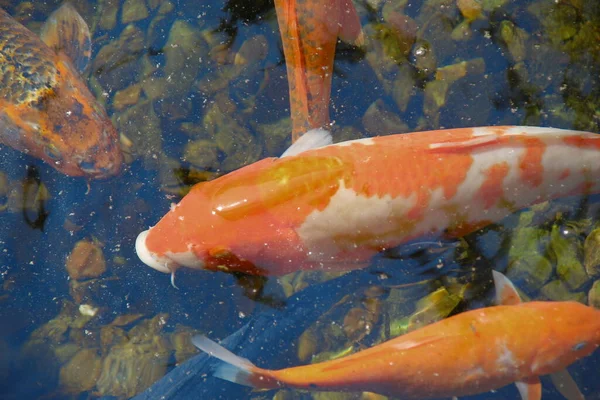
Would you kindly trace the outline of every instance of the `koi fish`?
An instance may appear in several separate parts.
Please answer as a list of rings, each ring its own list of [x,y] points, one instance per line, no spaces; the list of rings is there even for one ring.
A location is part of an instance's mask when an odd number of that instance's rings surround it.
[[[211,181],[198,184],[153,227],[139,235],[136,241],[137,254],[146,265],[169,274],[181,266],[199,269],[232,271],[263,275],[281,275],[300,270],[318,269],[339,271],[365,267],[376,253],[422,238],[440,235],[459,237],[497,221],[518,210],[549,199],[572,195],[600,192],[600,134],[548,128],[507,126],[442,130],[367,138],[323,146],[332,140],[326,131],[314,130],[304,135],[288,149],[281,158],[267,158]]]
[[[595,351],[600,344],[600,311],[576,302],[536,302],[522,303],[512,283],[502,274],[494,272],[494,281],[499,305],[465,312],[448,318],[349,356],[326,362],[277,370],[259,368],[246,359],[237,356],[204,336],[196,336],[191,340],[199,349],[221,360],[214,373],[219,378],[260,389],[272,389],[285,387],[310,390],[371,392],[406,399],[427,399],[480,394],[515,382],[523,400],[541,400],[541,384],[538,376],[552,374],[553,381],[561,393],[570,399],[584,399],[576,384],[564,368]]]
[[[12,18],[4,11],[0,10],[0,142],[28,154],[43,160],[64,174],[94,178],[104,178],[117,174],[120,170],[123,158],[119,145],[118,135],[104,109],[96,100],[84,83],[78,71],[83,71],[89,61],[91,53],[90,33],[87,24],[71,5],[65,3],[51,15],[43,26],[39,37]]]
[[[335,49],[338,37],[347,42],[353,42],[360,46],[364,41],[359,18],[351,0],[274,0],[283,46],[289,86],[292,127],[292,140],[296,141],[307,130],[324,127],[330,123],[329,106]]]

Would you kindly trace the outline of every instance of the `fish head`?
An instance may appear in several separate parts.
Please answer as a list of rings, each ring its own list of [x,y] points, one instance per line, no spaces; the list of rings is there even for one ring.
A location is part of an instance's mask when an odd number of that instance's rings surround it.
[[[123,161],[123,157],[119,144],[119,136],[107,114],[91,93],[68,60],[58,56],[55,64],[58,71],[56,80],[44,90],[36,93],[36,97],[5,113],[3,120],[16,127],[20,134],[20,142],[16,147],[24,150],[29,154],[42,159],[63,173],[73,176],[83,176],[100,179],[116,175],[120,171]]]
[[[542,307],[550,307],[550,312],[546,322],[551,325],[547,335],[541,345],[536,351],[535,359],[532,365],[532,372],[536,375],[543,375],[553,373],[594,352],[600,345],[600,310],[575,302],[548,302]]]
[[[137,237],[136,251],[143,262],[154,269],[168,273],[181,266],[197,269],[220,270],[262,275],[271,274],[281,275],[298,268],[305,254],[302,243],[291,219],[304,216],[298,211],[299,203],[295,202],[297,197],[303,201],[293,181],[280,184],[281,178],[269,168],[275,164],[277,173],[281,173],[280,165],[267,158],[211,181],[198,184],[154,226]],[[303,186],[301,190],[310,191]]]

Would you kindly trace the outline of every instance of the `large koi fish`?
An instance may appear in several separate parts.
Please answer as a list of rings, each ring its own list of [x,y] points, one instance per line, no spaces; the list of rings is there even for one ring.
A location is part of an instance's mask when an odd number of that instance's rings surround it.
[[[280,158],[267,158],[212,181],[198,184],[153,227],[139,235],[136,242],[137,253],[144,263],[162,272],[172,272],[179,266],[201,269],[234,271],[266,275],[280,275],[303,269],[345,270],[364,267],[376,253],[422,237],[442,234],[455,237],[477,230],[518,210],[552,198],[600,191],[600,134],[548,128],[507,126],[443,130],[367,138],[319,147],[318,143],[327,143],[331,139],[327,132],[317,129],[304,135]]]
[[[518,294],[510,281],[500,273],[494,272],[494,279],[498,301],[501,305],[465,312],[414,331],[355,354],[327,362],[278,370],[268,370],[257,367],[249,361],[237,356],[205,337],[196,335],[192,342],[202,350],[223,361],[216,369],[214,375],[220,378],[256,388],[267,389],[286,387],[310,390],[337,391],[366,391],[406,399],[425,399],[472,395],[502,387],[515,382],[523,400],[541,400],[541,384],[538,376],[551,374],[556,387],[569,400],[584,398],[565,368],[577,360],[590,354],[600,345],[600,311],[576,302],[537,302],[521,303]]]
[[[284,51],[288,79],[290,99],[290,108],[292,123],[292,141],[297,140],[303,133],[312,129],[324,127],[330,123],[329,114],[329,105],[336,43],[339,37],[347,42],[352,42],[360,45],[364,41],[359,18],[351,0],[274,0]]]
[[[86,23],[71,5],[65,4],[53,13],[42,27],[41,38],[14,20],[4,11],[0,9],[0,142],[45,161],[58,170],[68,175],[95,178],[104,178],[114,175],[120,171],[122,159],[118,135],[105,111],[90,92],[79,75],[89,61],[91,52],[90,32]]]

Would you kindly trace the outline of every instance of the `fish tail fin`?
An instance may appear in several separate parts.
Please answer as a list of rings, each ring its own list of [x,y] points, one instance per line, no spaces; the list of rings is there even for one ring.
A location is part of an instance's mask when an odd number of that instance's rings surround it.
[[[192,338],[192,343],[201,350],[214,357],[218,358],[222,362],[215,367],[214,376],[235,383],[259,389],[270,389],[277,388],[281,386],[280,382],[272,375],[271,371],[260,368],[256,366],[248,360],[234,354],[217,343],[202,335],[198,335]]]

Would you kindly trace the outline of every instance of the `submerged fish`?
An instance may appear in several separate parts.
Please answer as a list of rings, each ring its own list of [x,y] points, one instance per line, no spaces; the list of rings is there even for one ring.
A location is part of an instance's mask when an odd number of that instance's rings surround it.
[[[352,42],[360,45],[364,41],[360,23],[356,10],[351,0],[274,0],[284,52],[288,79],[292,125],[292,141],[296,140],[305,132],[311,129],[324,127],[330,123],[329,114],[329,105],[336,43],[339,37],[346,42]]]
[[[136,242],[137,253],[144,263],[162,272],[172,272],[179,266],[201,269],[234,271],[266,275],[280,275],[304,269],[345,270],[364,267],[376,253],[425,236],[442,235],[457,237],[497,221],[518,210],[552,198],[600,191],[600,134],[548,128],[507,126],[443,130],[376,137],[317,147],[321,138],[325,144],[330,137],[325,131],[315,130],[304,135],[280,158],[267,158],[212,181],[198,184],[153,227],[139,235]],[[317,138],[313,149],[305,150],[303,146]]]
[[[312,390],[335,391],[366,391],[407,399],[425,399],[472,395],[486,392],[515,382],[523,400],[539,400],[541,396],[540,375],[554,374],[553,380],[559,391],[569,399],[583,399],[581,392],[564,368],[581,358],[591,354],[600,344],[600,311],[576,302],[537,302],[521,303],[518,294],[508,279],[494,271],[494,280],[500,305],[462,313],[346,357],[316,364],[277,370],[268,370],[257,367],[249,361],[237,356],[202,335],[194,337],[193,343],[202,350],[223,361],[216,368],[214,376],[234,382],[262,389],[287,387]]]
[[[116,174],[121,170],[122,158],[118,135],[105,111],[90,92],[77,71],[83,70],[89,61],[91,50],[90,32],[85,22],[70,4],[64,4],[50,16],[44,25],[39,37],[10,17],[8,13],[0,9],[0,142],[45,161],[58,170],[68,175],[95,178],[105,178]]]

